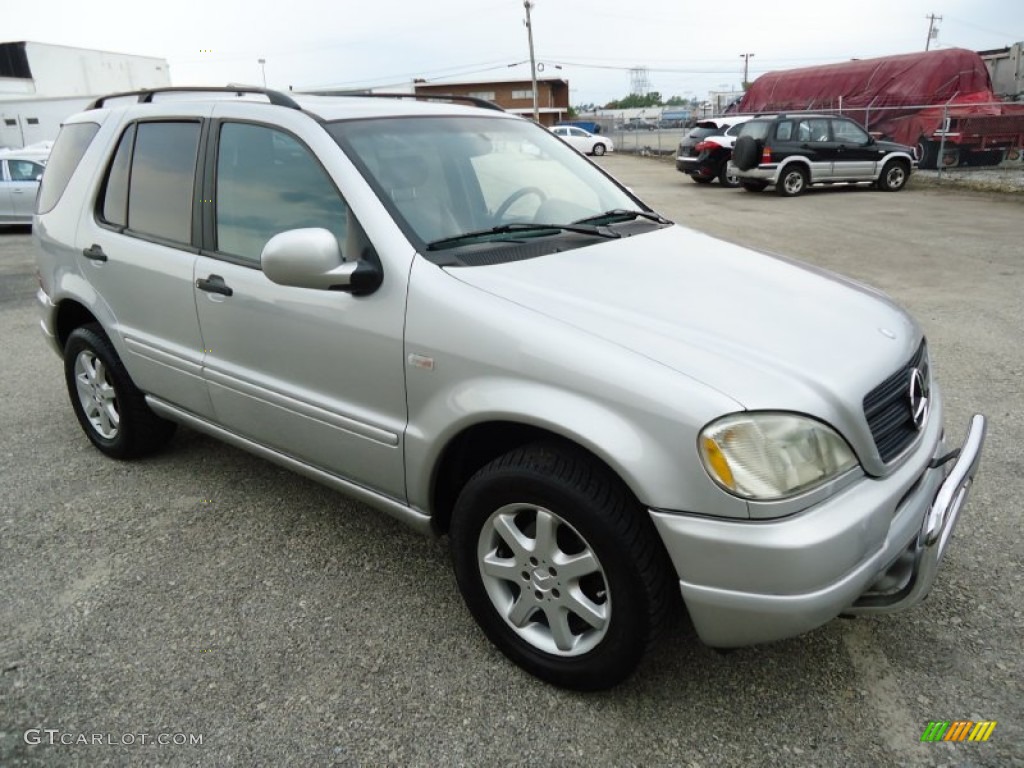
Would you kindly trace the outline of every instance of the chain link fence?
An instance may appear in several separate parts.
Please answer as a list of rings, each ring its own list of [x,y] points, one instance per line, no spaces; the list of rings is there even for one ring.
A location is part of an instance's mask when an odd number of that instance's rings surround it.
[[[1024,188],[1024,104],[1003,102],[955,103],[951,101],[943,104],[903,105],[896,107],[844,107],[841,102],[810,105],[804,110],[790,110],[787,114],[813,113],[842,115],[857,121],[877,139],[893,140],[911,146],[922,170],[931,170],[939,180],[945,175],[953,177],[974,170],[999,168],[1002,178],[1012,187]],[[679,121],[637,120],[623,122],[601,117],[590,117],[600,128],[600,133],[614,141],[615,151],[646,156],[673,158],[680,142],[695,123],[704,118],[683,123]]]

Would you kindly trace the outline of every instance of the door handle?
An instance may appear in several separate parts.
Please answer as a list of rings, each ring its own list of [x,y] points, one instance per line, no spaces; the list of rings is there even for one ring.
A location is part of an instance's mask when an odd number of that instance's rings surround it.
[[[229,297],[233,295],[233,290],[227,285],[222,277],[212,273],[208,278],[201,278],[196,281],[197,288],[206,292],[220,294]]]
[[[15,189],[11,190],[14,194],[22,194],[26,191],[22,189]]]
[[[94,244],[83,250],[83,255],[90,260],[98,262],[105,262],[109,259],[99,244]]]

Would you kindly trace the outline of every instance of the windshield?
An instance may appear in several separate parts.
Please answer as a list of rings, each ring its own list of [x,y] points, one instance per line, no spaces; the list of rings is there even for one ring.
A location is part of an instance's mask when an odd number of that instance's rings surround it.
[[[713,135],[717,132],[717,128],[712,126],[704,125],[698,125],[691,130],[688,135],[691,138],[698,139]]]
[[[449,116],[388,118],[334,122],[326,127],[362,171],[403,229],[419,247],[468,234],[498,229],[494,236],[509,237],[509,223],[521,232],[523,224],[567,225],[614,210],[645,209],[624,190],[549,131],[525,120],[503,117]]]

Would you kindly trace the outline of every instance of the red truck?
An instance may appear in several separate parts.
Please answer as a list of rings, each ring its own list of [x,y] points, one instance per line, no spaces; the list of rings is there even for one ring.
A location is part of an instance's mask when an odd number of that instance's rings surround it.
[[[981,56],[970,50],[955,48],[929,52],[906,54],[766,73],[751,85],[737,109],[740,113],[752,113],[833,110],[858,120],[876,137],[915,147],[921,168],[967,164],[994,164],[1005,160],[1020,160],[1024,143],[1024,105],[1002,101],[993,93],[990,75]]]

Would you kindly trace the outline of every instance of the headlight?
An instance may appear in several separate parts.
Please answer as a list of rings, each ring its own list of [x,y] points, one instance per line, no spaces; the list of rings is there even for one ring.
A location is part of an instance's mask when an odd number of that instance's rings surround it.
[[[838,433],[823,423],[795,414],[764,412],[754,412],[726,416],[706,426],[699,435],[699,452],[706,471],[722,487],[732,493],[748,499],[773,500],[796,494],[821,484],[856,466],[858,462],[850,447]]]

